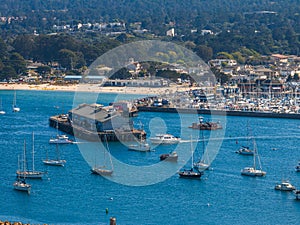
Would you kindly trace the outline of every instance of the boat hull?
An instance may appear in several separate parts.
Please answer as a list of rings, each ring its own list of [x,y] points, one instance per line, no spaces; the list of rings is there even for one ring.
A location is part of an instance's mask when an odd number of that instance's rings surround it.
[[[252,168],[246,168],[241,171],[241,175],[248,176],[256,177],[257,176],[262,177],[260,176],[265,176],[266,174],[266,172],[261,170],[259,170]]]
[[[20,191],[27,192],[29,195],[31,190],[31,185],[21,181],[16,181],[13,185],[15,190]]]
[[[91,170],[92,174],[100,175],[105,176],[111,176],[113,172],[113,170],[102,169],[96,168],[92,168]]]
[[[19,176],[21,178],[38,179],[42,179],[42,178],[44,174],[44,172],[36,171],[28,171],[24,172],[22,171],[18,171],[16,172],[17,176]]]
[[[66,162],[66,160],[43,160],[43,163],[47,165],[54,166],[64,166]]]
[[[178,173],[181,179],[182,178],[195,179],[199,179],[202,175],[202,173],[200,172],[196,172],[192,170],[185,170],[178,172]]]

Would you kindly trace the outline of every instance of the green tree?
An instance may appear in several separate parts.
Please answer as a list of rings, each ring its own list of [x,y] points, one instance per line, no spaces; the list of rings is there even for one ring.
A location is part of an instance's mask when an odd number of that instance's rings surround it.
[[[22,56],[18,53],[15,52],[11,54],[9,60],[9,65],[11,65],[13,67],[17,74],[20,74],[26,71],[26,62]]]
[[[4,66],[2,70],[1,72],[0,70],[0,80],[4,80],[8,81],[12,78],[17,78],[17,74],[15,70],[12,66]]]
[[[213,58],[213,52],[212,48],[204,45],[200,45],[196,47],[195,50],[194,50],[199,57],[206,62]]]
[[[69,70],[72,70],[74,68],[76,61],[76,55],[73,51],[66,49],[61,49],[59,52],[59,64],[63,67]]]

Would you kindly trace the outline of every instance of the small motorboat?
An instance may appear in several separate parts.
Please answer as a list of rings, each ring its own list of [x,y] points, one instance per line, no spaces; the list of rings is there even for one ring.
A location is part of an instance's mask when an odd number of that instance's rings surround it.
[[[140,141],[142,142],[138,142],[138,144],[134,144],[128,145],[128,150],[135,151],[145,152],[150,151],[150,145],[144,141]]]
[[[150,138],[150,141],[155,144],[176,144],[180,142],[181,138],[173,136],[174,135],[168,134],[158,134],[154,137]]]
[[[283,183],[277,184],[275,186],[275,190],[286,191],[292,191],[296,189],[295,186],[293,186],[290,182],[286,181],[281,182]]]
[[[235,152],[242,155],[254,155],[254,152],[250,149],[248,148],[250,147],[243,146],[238,150]]]
[[[161,160],[172,161],[177,161],[178,159],[178,155],[175,151],[170,153],[160,155],[160,160],[163,161]]]
[[[192,168],[190,169],[185,169],[178,172],[179,176],[182,178],[192,178],[190,179],[196,178],[200,178],[203,174],[203,172],[196,171]]]
[[[62,135],[58,135],[54,138],[50,138],[49,143],[50,144],[72,144],[73,142],[74,141],[70,140],[68,136],[64,134],[60,134]]]

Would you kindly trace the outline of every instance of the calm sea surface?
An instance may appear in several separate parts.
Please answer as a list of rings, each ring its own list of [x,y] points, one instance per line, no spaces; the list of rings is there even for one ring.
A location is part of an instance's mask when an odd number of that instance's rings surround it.
[[[14,91],[0,91],[0,95],[6,115],[0,115],[0,149],[1,153],[0,174],[0,220],[21,221],[27,223],[70,224],[109,224],[109,217],[116,217],[118,224],[290,224],[299,224],[300,216],[300,201],[296,201],[292,193],[284,193],[274,190],[275,184],[283,179],[288,179],[300,190],[300,173],[295,172],[294,168],[300,158],[300,138],[299,134],[300,120],[236,117],[214,118],[220,120],[224,127],[223,131],[204,131],[205,146],[217,148],[218,153],[210,168],[200,180],[180,179],[175,172],[186,163],[187,167],[191,162],[186,160],[191,148],[190,138],[194,139],[192,148],[197,148],[194,156],[197,160],[202,150],[202,142],[194,142],[202,137],[198,131],[187,128],[198,119],[195,115],[188,115],[161,113],[141,113],[133,120],[136,127],[143,123],[149,137],[157,133],[170,133],[182,138],[184,142],[176,146],[152,146],[153,151],[145,153],[128,151],[125,143],[109,143],[109,148],[116,163],[114,176],[110,180],[90,174],[90,169],[96,161],[102,161],[101,156],[96,160],[93,152],[89,154],[90,145],[81,140],[79,144],[60,146],[62,158],[67,160],[65,167],[46,167],[42,162],[48,149],[50,156],[56,147],[48,144],[49,138],[56,134],[56,129],[49,127],[48,120],[51,115],[65,113],[73,107],[74,93],[68,92],[34,91],[17,91],[17,104],[22,110],[18,113],[11,113]],[[35,135],[35,166],[37,170],[47,171],[47,175],[41,180],[28,180],[32,185],[31,195],[15,191],[12,185],[15,180],[15,172],[18,166],[17,160],[18,155],[22,155],[24,138],[27,144],[28,167],[31,169],[32,131]],[[239,155],[234,152],[242,145],[246,145],[249,127],[255,139],[261,158],[262,165],[267,174],[264,178],[242,177],[239,172],[243,167],[252,165],[252,157]],[[159,163],[159,155],[175,149],[179,155],[178,163]],[[106,105],[118,99],[134,98],[135,96],[118,96],[111,94],[100,94],[97,102]],[[93,102],[94,94],[82,93],[76,97],[76,102]],[[214,142],[220,142],[220,148],[215,146]],[[162,165],[159,170],[154,166]]]

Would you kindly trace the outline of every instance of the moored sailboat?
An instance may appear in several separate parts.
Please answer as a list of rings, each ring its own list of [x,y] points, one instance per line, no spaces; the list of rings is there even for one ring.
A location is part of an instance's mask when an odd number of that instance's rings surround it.
[[[194,167],[193,156],[192,139],[191,137],[191,168],[189,169],[184,169],[179,171],[178,173],[181,178],[200,178],[203,174],[203,172],[195,169]]]
[[[17,106],[16,99],[16,91],[14,91],[14,97],[12,107],[12,111],[15,112],[19,112],[20,111],[20,107]]]
[[[92,174],[100,175],[104,176],[108,176],[112,175],[113,171],[113,165],[110,152],[109,149],[108,143],[106,137],[105,135],[106,149],[103,149],[104,153],[104,164],[101,166],[94,164],[96,165],[92,168],[91,169]],[[107,167],[107,161],[108,160],[111,168]],[[107,155],[108,155],[108,159],[107,160]]]
[[[45,160],[43,160],[43,163],[47,165],[54,166],[64,166],[66,164],[66,160],[60,159],[60,153],[58,148],[58,144],[56,144],[56,159],[49,159],[48,156],[48,149],[47,152],[47,156]]]
[[[25,175],[22,179],[18,174],[17,179],[13,184],[15,190],[27,192],[29,195],[31,190],[31,185],[27,183],[26,182],[26,177]],[[20,164],[19,155],[18,158],[18,170],[20,170]],[[23,168],[25,168],[25,164],[26,164],[25,160],[23,158]],[[24,142],[25,144],[25,141]]]
[[[3,115],[7,113],[3,110],[2,103],[2,98],[0,98],[0,115]]]
[[[262,168],[259,155],[257,149],[256,143],[255,142],[253,138],[253,147],[254,151],[253,160],[253,166],[251,167],[245,167],[245,168],[241,170],[241,175],[250,176],[265,176],[266,174],[266,172],[262,170]],[[257,165],[258,163],[258,167],[257,169]]]
[[[43,177],[44,173],[45,172],[40,171],[36,171],[35,168],[34,148],[34,133],[32,133],[32,170],[27,170],[26,163],[24,164],[25,168],[24,167],[23,171],[19,170],[17,170],[16,174],[22,178],[26,178],[37,179],[41,179]],[[26,160],[26,146],[24,142],[24,153],[23,151],[24,157],[25,162]]]

